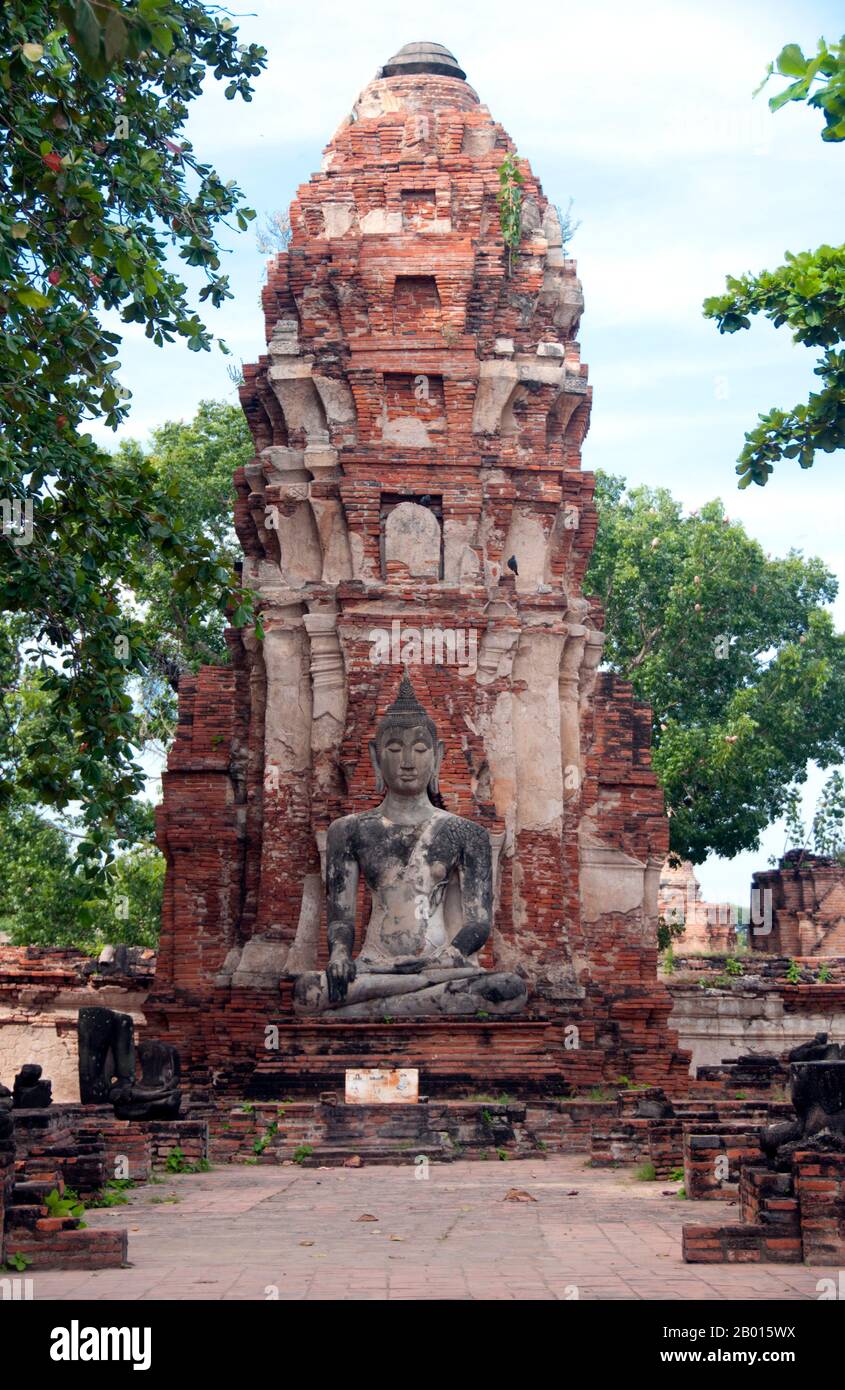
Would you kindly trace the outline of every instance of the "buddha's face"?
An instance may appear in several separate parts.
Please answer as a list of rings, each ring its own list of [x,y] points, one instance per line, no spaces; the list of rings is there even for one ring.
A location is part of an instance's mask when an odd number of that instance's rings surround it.
[[[389,726],[380,732],[373,748],[375,761],[385,786],[393,793],[402,796],[418,796],[426,791],[438,771],[443,750],[442,742],[433,738],[430,730],[423,723],[411,727]]]

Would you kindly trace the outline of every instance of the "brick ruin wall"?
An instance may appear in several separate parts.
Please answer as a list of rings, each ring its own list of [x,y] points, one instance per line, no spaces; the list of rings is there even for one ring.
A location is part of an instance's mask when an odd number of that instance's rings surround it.
[[[75,949],[0,945],[0,1082],[10,1088],[20,1066],[30,1062],[42,1065],[44,1077],[52,1080],[52,1095],[56,1102],[71,1102],[79,1100],[77,1033],[78,1009],[94,1005],[106,1006],[131,1015],[140,1029],[145,1024],[144,1004],[154,981],[156,962],[155,952],[136,950],[128,973],[120,974]]]
[[[771,932],[751,934],[751,945],[758,951],[793,957],[833,957],[845,955],[845,866],[829,859],[803,852],[797,855],[793,852],[775,869],[753,874],[752,891],[756,901],[763,901],[765,894],[771,905]]]

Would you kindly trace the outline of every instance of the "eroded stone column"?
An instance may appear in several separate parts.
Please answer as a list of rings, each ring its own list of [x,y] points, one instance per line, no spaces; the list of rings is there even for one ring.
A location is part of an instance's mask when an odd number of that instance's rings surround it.
[[[261,456],[266,485],[264,492],[265,504],[264,528],[275,532],[278,542],[278,563],[283,583],[297,588],[322,577],[323,556],[315,520],[309,501],[309,475],[304,465],[302,452],[278,445],[265,450]]]
[[[522,630],[513,673],[513,738],[516,779],[515,846],[513,876],[513,925],[525,967],[538,988],[555,993],[571,987],[571,969],[565,936],[561,849],[563,813],[563,775],[561,754],[559,676],[564,634],[534,627]]]
[[[309,643],[302,606],[296,601],[263,608],[264,635],[263,652],[267,676],[267,697],[265,725],[264,815],[258,926],[261,935],[286,944],[278,956],[282,966],[297,925],[303,874],[314,867],[316,855],[311,826],[310,775],[313,700]]]
[[[314,773],[313,810],[318,812],[318,805],[338,790],[337,770],[345,724],[347,704],[346,671],[337,628],[338,614],[336,608],[325,609],[316,607],[302,619],[310,641],[310,667],[312,683],[312,715],[310,736]]]
[[[579,682],[579,696],[582,707],[586,706],[590,700],[595,686],[599,666],[606,637],[605,633],[595,628],[588,628],[587,633],[586,645],[580,669]]]
[[[559,674],[560,722],[560,739],[562,768],[563,796],[565,801],[574,801],[580,794],[583,772],[582,766],[579,691],[579,677],[587,640],[587,628],[579,624],[570,624],[565,639]]]
[[[304,465],[312,479],[308,489],[308,495],[316,526],[322,555],[322,583],[332,585],[351,578],[353,573],[352,557],[347,524],[338,485],[342,476],[336,449],[314,447],[307,447],[304,454]]]
[[[513,671],[513,734],[517,776],[516,831],[549,832],[560,835],[563,799],[560,729],[560,704],[558,683],[564,635],[536,628],[526,628],[521,634]]]

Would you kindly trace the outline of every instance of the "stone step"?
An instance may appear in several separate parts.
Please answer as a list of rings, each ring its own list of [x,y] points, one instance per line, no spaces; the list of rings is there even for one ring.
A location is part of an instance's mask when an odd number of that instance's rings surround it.
[[[47,1198],[52,1191],[58,1191],[60,1198],[65,1190],[65,1184],[60,1174],[56,1174],[51,1177],[46,1177],[35,1180],[17,1181],[14,1186],[12,1194],[12,1205],[45,1204]]]
[[[34,1230],[38,1222],[48,1216],[48,1208],[43,1203],[19,1203],[6,1208],[5,1213],[5,1222],[7,1233],[11,1230]]]
[[[418,1155],[422,1153],[431,1161],[442,1163],[454,1161],[460,1155],[443,1147],[431,1148],[427,1150],[414,1150],[386,1147],[378,1148],[348,1147],[339,1145],[324,1145],[303,1160],[302,1166],[312,1167],[329,1166],[342,1166],[349,1158],[360,1157],[366,1166],[381,1164],[387,1165],[406,1164],[413,1166]]]
[[[29,1271],[38,1271],[44,1269],[77,1269],[84,1270],[121,1267],[127,1263],[127,1229],[108,1230],[102,1229],[54,1229],[51,1223],[49,1228],[20,1230],[6,1245],[7,1253],[16,1253],[27,1257]]]
[[[495,1162],[500,1148],[510,1161],[525,1159],[546,1159],[547,1152],[534,1147],[490,1143],[487,1147],[444,1143],[437,1140],[430,1142],[422,1140],[412,1145],[383,1142],[353,1143],[349,1144],[325,1142],[314,1146],[311,1153],[295,1160],[296,1149],[288,1144],[268,1146],[257,1158],[259,1164],[269,1165],[295,1161],[307,1167],[336,1166],[353,1157],[359,1157],[364,1164],[413,1164],[421,1155],[434,1162],[451,1162],[461,1158],[478,1160],[482,1155]]]

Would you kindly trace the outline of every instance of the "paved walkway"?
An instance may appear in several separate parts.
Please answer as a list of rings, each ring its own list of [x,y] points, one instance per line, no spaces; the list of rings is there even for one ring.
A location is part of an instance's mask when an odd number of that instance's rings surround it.
[[[466,1161],[430,1167],[428,1180],[416,1179],[414,1165],[349,1169],[248,1166],[222,1166],[206,1174],[182,1175],[131,1191],[129,1205],[90,1212],[91,1226],[128,1226],[130,1269],[35,1274],[34,1297],[49,1299],[517,1299],[814,1299],[817,1281],[832,1271],[802,1266],[685,1266],[680,1257],[682,1223],[738,1220],[737,1207],[723,1203],[690,1203],[675,1197],[676,1184],[635,1182],[631,1170],[593,1170],[581,1154],[535,1161]],[[511,1187],[528,1192],[536,1201],[505,1201]]]

